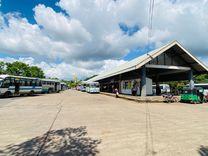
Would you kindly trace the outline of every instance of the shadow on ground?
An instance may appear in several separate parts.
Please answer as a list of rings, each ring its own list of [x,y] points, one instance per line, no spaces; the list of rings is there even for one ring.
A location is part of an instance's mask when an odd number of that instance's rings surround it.
[[[208,156],[208,146],[204,146],[202,144],[198,150],[199,154],[202,156]]]
[[[22,98],[25,97],[23,98],[32,97],[37,97],[45,95],[43,94],[37,94],[29,95],[25,94],[27,95],[22,95],[12,96],[8,97],[0,96],[0,99],[17,99]]]
[[[59,130],[55,130],[51,131],[50,132],[44,145],[40,153],[38,154],[41,156],[51,156],[49,155],[58,156],[89,156],[87,155],[93,156],[100,152],[97,150],[97,146],[101,143],[101,140],[98,140],[87,137],[87,132],[86,127],[82,126],[83,127],[73,128],[68,128]],[[20,144],[14,145],[8,145],[4,151],[5,156],[6,155],[20,156],[36,156],[38,153],[46,137],[47,133],[44,134],[44,135],[36,137]]]

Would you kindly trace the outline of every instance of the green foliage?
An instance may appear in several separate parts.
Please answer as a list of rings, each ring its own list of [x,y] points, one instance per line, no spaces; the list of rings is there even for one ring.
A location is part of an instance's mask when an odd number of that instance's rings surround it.
[[[6,64],[4,62],[0,61],[0,74],[5,74],[5,70]]]
[[[29,77],[36,77],[41,78],[45,78],[44,73],[41,68],[40,68],[36,66],[33,66],[29,67],[29,74],[30,72]]]
[[[82,82],[78,81],[68,81],[67,84],[70,88],[74,88]]]
[[[7,66],[6,73],[10,75],[23,76],[29,76],[30,74],[29,67],[30,66],[26,64],[21,62],[15,61],[17,62],[10,63],[6,63]]]
[[[196,83],[208,83],[208,74],[203,74],[196,76],[195,79]]]
[[[167,83],[170,85],[172,92],[176,92],[174,91],[176,90],[180,91],[188,84],[190,83],[187,81],[174,81]],[[200,74],[202,75],[198,75],[194,77],[195,84],[196,83],[208,83],[208,74]]]
[[[15,61],[17,62],[9,63],[0,62],[0,74],[6,74],[18,76],[32,77],[45,78],[44,73],[41,68],[40,68],[36,66],[29,66],[29,65],[22,62],[21,62]]]
[[[176,95],[178,95],[180,91],[182,91],[184,87],[188,84],[188,81],[173,81],[168,83],[170,86],[172,94],[173,93]]]

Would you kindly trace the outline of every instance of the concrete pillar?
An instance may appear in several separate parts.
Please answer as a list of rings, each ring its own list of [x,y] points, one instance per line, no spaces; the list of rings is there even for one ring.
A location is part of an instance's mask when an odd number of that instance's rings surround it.
[[[193,71],[191,69],[189,72],[189,88],[192,89],[194,88],[194,82],[193,75]]]
[[[147,95],[146,86],[146,68],[144,65],[141,69],[141,96],[144,97]]]

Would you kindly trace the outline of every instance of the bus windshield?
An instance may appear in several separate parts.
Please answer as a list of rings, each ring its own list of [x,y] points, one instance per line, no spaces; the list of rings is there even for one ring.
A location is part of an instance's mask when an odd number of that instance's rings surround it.
[[[3,79],[0,79],[0,87],[2,85]]]
[[[97,87],[95,88],[99,87],[99,84],[98,83],[94,83],[89,85],[92,87]]]

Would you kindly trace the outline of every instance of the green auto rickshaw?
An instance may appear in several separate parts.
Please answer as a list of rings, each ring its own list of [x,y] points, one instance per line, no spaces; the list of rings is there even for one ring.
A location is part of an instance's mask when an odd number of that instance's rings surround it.
[[[194,103],[194,104],[206,102],[206,99],[204,95],[204,89],[200,87],[199,87],[192,89],[188,88],[184,88],[181,95],[181,102],[190,103]]]

